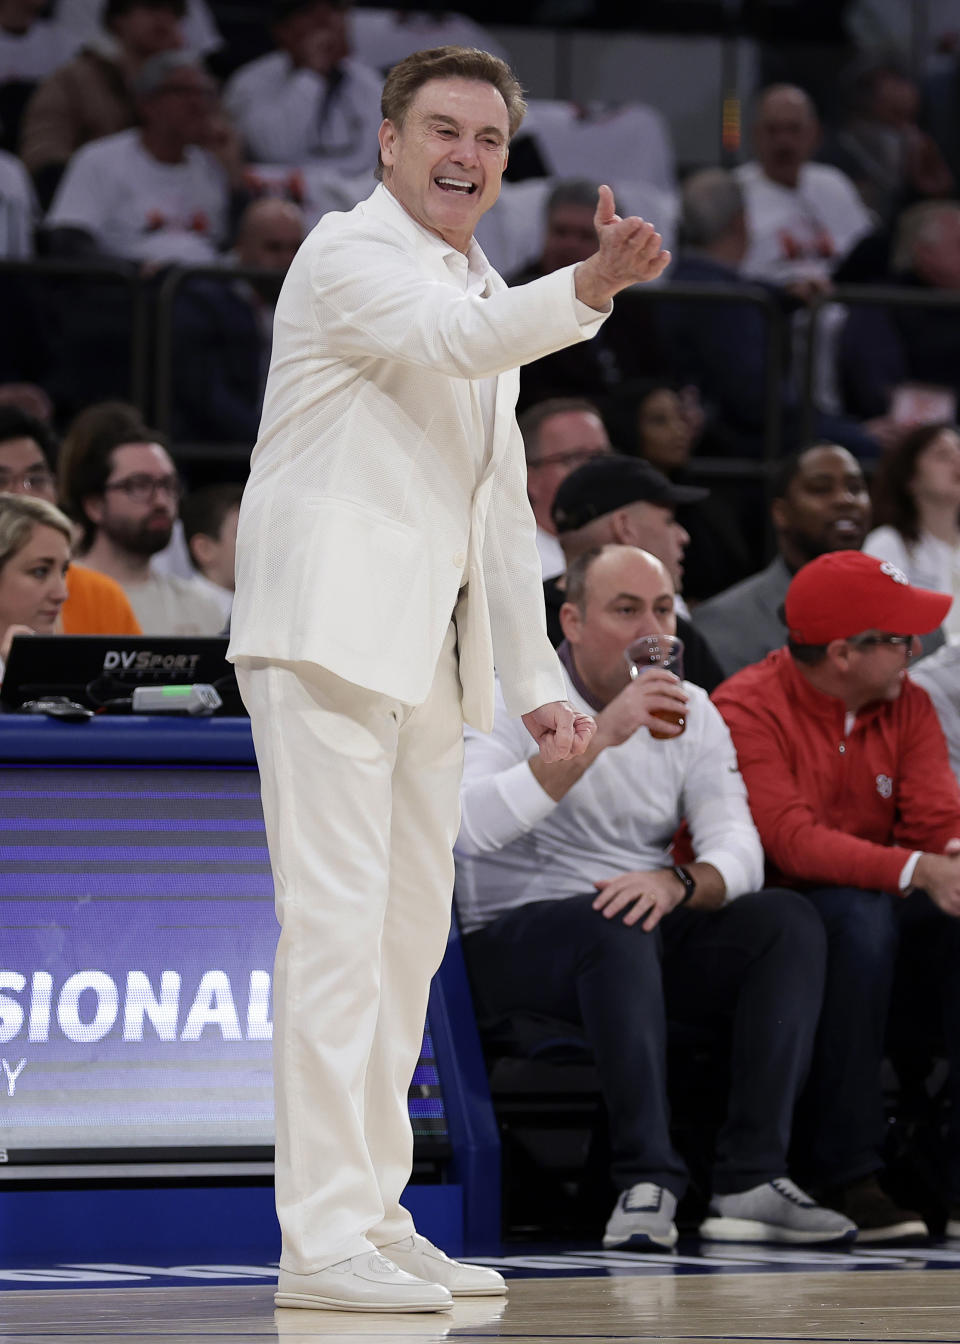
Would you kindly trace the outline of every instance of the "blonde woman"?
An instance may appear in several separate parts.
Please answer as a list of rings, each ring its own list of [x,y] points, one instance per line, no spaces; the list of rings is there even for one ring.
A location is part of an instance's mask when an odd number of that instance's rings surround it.
[[[60,612],[67,595],[65,577],[69,564],[72,534],[70,522],[55,506],[38,497],[0,493],[0,678],[14,637],[19,634],[51,634],[60,630]]]

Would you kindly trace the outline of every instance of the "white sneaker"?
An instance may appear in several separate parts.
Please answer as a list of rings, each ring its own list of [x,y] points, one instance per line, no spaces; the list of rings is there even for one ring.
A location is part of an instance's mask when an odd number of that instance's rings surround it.
[[[490,1268],[462,1263],[452,1259],[423,1236],[414,1234],[407,1238],[380,1248],[381,1252],[409,1274],[433,1284],[443,1285],[454,1297],[469,1296],[501,1296],[507,1294],[507,1285],[502,1275]]]
[[[426,1282],[406,1272],[377,1251],[360,1254],[311,1274],[299,1274],[280,1268],[274,1301],[276,1306],[350,1311],[393,1312],[449,1310],[452,1306],[452,1295],[438,1283]]]
[[[652,1183],[645,1182],[636,1184],[621,1194],[608,1221],[602,1245],[606,1249],[636,1250],[641,1251],[653,1248],[672,1249],[678,1241],[678,1232],[674,1220],[678,1200],[670,1191]]]

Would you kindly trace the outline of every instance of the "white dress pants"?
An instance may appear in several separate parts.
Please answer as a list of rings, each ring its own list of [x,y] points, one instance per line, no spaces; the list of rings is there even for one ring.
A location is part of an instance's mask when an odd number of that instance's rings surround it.
[[[283,1237],[282,1267],[306,1274],[410,1235],[414,1223],[399,1201],[411,1171],[413,1146],[406,1095],[419,1056],[430,980],[442,960],[449,928],[463,752],[462,715],[455,629],[451,624],[427,702],[414,707],[356,686],[313,664],[246,659],[236,665],[241,694],[251,717],[280,928],[274,979],[274,1052],[276,1131],[276,1201]]]

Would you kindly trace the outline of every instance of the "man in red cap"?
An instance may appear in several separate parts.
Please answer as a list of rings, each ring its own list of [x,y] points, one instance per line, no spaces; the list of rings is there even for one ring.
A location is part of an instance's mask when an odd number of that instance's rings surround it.
[[[811,1176],[827,1198],[858,1224],[860,1242],[881,1243],[929,1234],[921,1216],[898,1207],[879,1185],[884,1121],[880,1075],[894,971],[908,959],[936,991],[950,1068],[952,1110],[946,1192],[949,1206],[948,1235],[960,1235],[960,918],[960,794],[933,706],[926,692],[905,677],[922,635],[941,625],[952,597],[912,586],[894,565],[854,550],[824,553],[797,572],[785,598],[788,644],[725,681],[713,697],[730,730],[768,864],[768,883],[797,888],[818,907],[828,936],[828,972],[818,1038],[805,1100],[809,1115]]]

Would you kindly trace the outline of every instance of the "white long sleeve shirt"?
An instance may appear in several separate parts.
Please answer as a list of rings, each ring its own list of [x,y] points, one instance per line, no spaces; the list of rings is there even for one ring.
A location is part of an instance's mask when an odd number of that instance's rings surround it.
[[[642,727],[624,744],[604,750],[558,803],[539,785],[528,764],[538,749],[520,719],[509,716],[498,687],[494,728],[488,736],[467,728],[461,827],[455,851],[457,906],[464,933],[482,927],[504,912],[530,902],[566,898],[592,891],[594,881],[630,871],[650,871],[670,866],[669,846],[682,819],[688,820],[696,860],[712,864],[724,879],[728,900],[763,886],[763,856],[730,735],[718,712],[700,687],[684,682],[689,701],[686,732],[679,738],[657,741]],[[594,713],[565,672],[569,701],[585,713]]]

